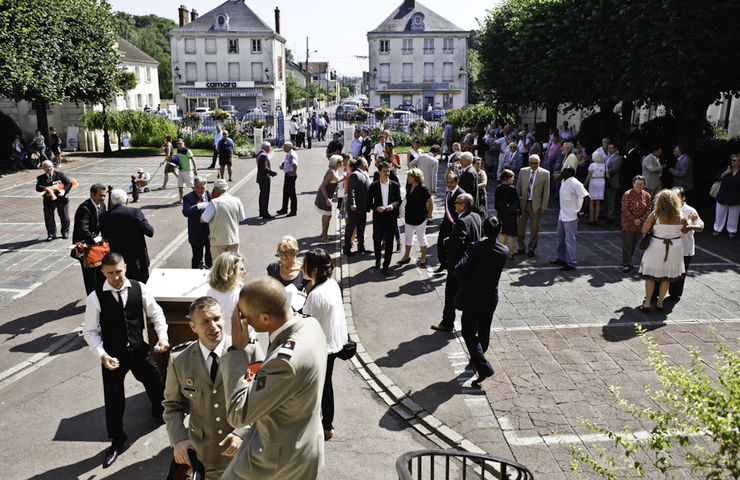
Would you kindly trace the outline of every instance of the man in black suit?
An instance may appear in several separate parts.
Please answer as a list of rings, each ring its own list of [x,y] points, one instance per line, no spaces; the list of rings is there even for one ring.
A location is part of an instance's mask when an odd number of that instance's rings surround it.
[[[498,300],[498,288],[499,278],[509,252],[507,248],[496,240],[501,228],[497,217],[489,217],[483,223],[483,232],[485,239],[470,244],[454,270],[454,274],[461,283],[455,302],[457,308],[462,310],[462,334],[471,358],[471,362],[478,376],[471,384],[478,388],[484,379],[493,375],[494,369],[484,356],[489,344],[491,322]]]
[[[126,264],[127,278],[146,283],[149,277],[149,259],[145,237],[153,237],[154,232],[153,228],[148,222],[140,209],[126,206],[127,196],[126,192],[120,189],[113,189],[110,195],[110,210],[101,216],[101,230],[103,237],[109,242],[111,251],[121,254]]]
[[[480,239],[481,233],[481,220],[479,215],[472,211],[474,204],[472,195],[465,193],[458,196],[455,202],[455,206],[458,216],[451,234],[445,241],[445,246],[447,250],[447,267],[448,273],[445,286],[445,301],[442,322],[431,326],[433,330],[450,332],[454,329],[455,311],[455,299],[460,285],[457,277],[452,274],[454,269],[462,257],[468,245]]]
[[[268,142],[263,142],[260,151],[257,156],[257,169],[256,182],[258,183],[260,191],[259,196],[259,216],[265,219],[271,219],[275,217],[269,213],[268,209],[270,190],[271,178],[277,175],[276,171],[271,170],[269,155],[272,145]]]
[[[201,216],[209,201],[211,201],[211,195],[206,188],[207,182],[204,177],[196,176],[193,183],[193,191],[187,194],[183,198],[183,206],[182,213],[188,220],[188,242],[190,243],[192,251],[191,268],[196,269],[210,269],[212,265],[212,258],[210,250],[209,233],[209,224],[200,222]]]
[[[481,215],[478,194],[478,187],[479,179],[478,174],[475,168],[472,164],[474,159],[473,154],[469,152],[463,152],[460,158],[460,162],[463,168],[461,175],[460,173],[459,185],[461,189],[473,197],[473,207],[472,211]]]
[[[56,225],[54,215],[56,209],[60,219],[62,238],[67,239],[69,235],[69,228],[70,224],[68,210],[68,195],[72,187],[72,183],[64,173],[55,170],[52,161],[46,160],[42,163],[42,167],[45,173],[37,177],[36,192],[44,192],[43,199],[43,207],[44,217],[47,233],[47,242],[54,240],[56,238]]]
[[[106,186],[100,183],[96,183],[91,186],[90,191],[90,198],[81,203],[77,209],[75,214],[73,234],[72,239],[73,243],[82,242],[90,246],[95,244],[102,240],[100,229],[100,218],[102,214],[106,212],[105,202],[107,194]],[[81,261],[83,280],[87,296],[104,283],[104,279],[99,267],[85,268],[84,263]]]
[[[368,194],[369,178],[365,170],[367,163],[363,157],[358,157],[350,162],[352,173],[349,178],[346,196],[348,218],[345,230],[345,235],[343,253],[348,256],[352,256],[351,248],[352,242],[352,235],[356,228],[356,235],[358,246],[358,252],[363,253],[367,252],[364,246],[364,234],[366,223],[366,218],[368,207]]]
[[[622,185],[621,191],[619,194],[619,198],[632,186],[634,177],[642,174],[642,160],[643,156],[633,140],[628,140],[626,145],[627,153],[625,158],[623,161],[620,173],[620,185]]]
[[[362,146],[361,147],[360,154],[366,161],[369,165],[371,159],[371,155],[373,150],[373,143],[372,139],[369,135],[369,129],[364,127],[361,131]]]
[[[388,276],[393,250],[393,241],[397,225],[398,211],[402,201],[399,183],[390,179],[390,164],[382,161],[379,166],[379,179],[371,184],[369,191],[370,199],[370,207],[373,212],[373,237],[375,256],[375,268],[379,269],[381,265],[381,244],[385,241],[382,271],[384,275]]]
[[[439,230],[437,244],[437,254],[439,262],[439,266],[434,273],[440,273],[446,269],[447,261],[447,254],[445,245],[445,241],[451,233],[458,216],[455,206],[455,202],[459,195],[466,193],[463,189],[459,187],[459,176],[455,173],[450,171],[445,180],[447,188],[444,204],[445,209],[444,214]]]

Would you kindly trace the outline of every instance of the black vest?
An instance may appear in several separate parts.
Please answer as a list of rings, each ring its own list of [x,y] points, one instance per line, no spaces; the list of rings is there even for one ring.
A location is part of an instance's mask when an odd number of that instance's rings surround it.
[[[128,280],[132,283],[128,293],[125,309],[121,307],[116,294],[112,291],[103,291],[101,286],[95,290],[101,307],[100,320],[101,334],[104,348],[108,355],[116,357],[123,355],[129,348],[133,351],[147,351],[148,345],[144,342],[142,333],[144,328],[143,304],[140,283],[135,280]]]

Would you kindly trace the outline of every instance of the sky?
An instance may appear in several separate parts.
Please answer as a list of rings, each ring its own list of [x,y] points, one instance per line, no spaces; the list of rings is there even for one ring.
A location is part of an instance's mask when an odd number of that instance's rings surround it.
[[[266,23],[274,29],[274,8],[279,6],[281,13],[281,34],[286,40],[286,46],[292,50],[296,61],[305,61],[307,36],[309,40],[310,56],[308,61],[328,61],[338,75],[357,76],[367,69],[367,59],[356,59],[355,55],[368,56],[368,47],[366,33],[376,27],[400,5],[403,0],[274,0],[269,2],[262,0],[246,0],[247,5]],[[135,15],[145,15],[152,14],[178,21],[178,7],[183,4],[190,10],[194,9],[201,15],[219,6],[224,0],[108,0],[114,11],[121,11]],[[502,0],[424,0],[423,5],[451,21],[462,29],[471,30],[478,27],[477,19],[483,20],[487,10],[499,4]]]

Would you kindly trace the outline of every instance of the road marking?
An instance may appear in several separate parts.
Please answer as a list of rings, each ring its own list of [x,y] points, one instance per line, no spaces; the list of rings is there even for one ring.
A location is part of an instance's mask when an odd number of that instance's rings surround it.
[[[694,247],[698,250],[700,250],[705,253],[720,259],[724,261],[737,267],[740,267],[738,263],[734,262],[731,260],[715,253],[711,251],[697,245]]]
[[[620,322],[564,324],[540,326],[502,327],[492,327],[491,332],[530,331],[543,331],[567,329],[592,328],[594,327],[611,328],[618,328],[631,327],[637,324],[644,326],[663,326],[677,324],[701,324],[724,323],[740,323],[740,318],[734,318],[732,319],[694,319],[668,320],[662,321],[658,320],[638,321],[640,320]]]

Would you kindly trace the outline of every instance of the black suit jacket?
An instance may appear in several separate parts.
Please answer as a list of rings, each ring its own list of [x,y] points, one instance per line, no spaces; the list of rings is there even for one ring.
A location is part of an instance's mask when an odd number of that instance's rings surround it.
[[[389,179],[389,183],[388,206],[393,206],[393,210],[389,212],[378,212],[376,208],[383,205],[382,196],[380,188],[380,181],[374,181],[371,185],[369,190],[370,204],[369,206],[373,213],[373,222],[389,219],[396,220],[399,214],[399,210],[402,200],[399,183]]]
[[[200,220],[203,210],[197,209],[197,204],[201,202],[201,197],[196,194],[194,190],[183,197],[183,204],[182,213],[188,220],[188,242],[193,245],[205,245],[208,243],[209,231],[209,227],[208,223],[201,223]],[[211,193],[206,190],[205,194],[207,201],[211,201]]]
[[[101,216],[101,231],[104,238],[109,242],[111,250],[122,255],[127,266],[127,277],[145,282],[148,278],[149,259],[145,236],[153,237],[154,232],[153,228],[148,222],[140,209],[118,204]],[[141,280],[143,274],[146,274],[144,280]]]
[[[97,208],[91,198],[89,198],[81,204],[80,204],[75,213],[73,234],[72,239],[73,243],[80,242],[84,242],[92,246],[95,242],[94,237],[100,234],[100,223],[97,212]],[[106,211],[105,202],[101,207],[101,217]]]
[[[364,214],[368,209],[368,188],[369,178],[366,172],[359,170],[354,170],[350,176],[348,181],[347,194],[348,207],[357,206],[357,212],[361,212]],[[348,209],[348,214],[353,211]]]
[[[461,259],[466,249],[469,244],[478,240],[481,238],[481,217],[476,213],[471,211],[461,214],[456,221],[452,231],[445,244],[447,251],[448,268],[453,269]]]
[[[445,213],[443,218],[442,225],[443,227],[451,229],[454,225],[457,220],[458,216],[455,209],[455,202],[458,196],[462,194],[467,193],[458,185],[454,191],[448,196],[446,191],[445,196],[447,204],[448,209],[452,216],[452,219],[448,218],[447,214]]]
[[[57,200],[52,200],[49,196],[45,195],[43,197],[43,203],[45,207],[50,206],[68,203],[68,196],[72,186],[71,182],[65,174],[59,171],[55,170],[52,173],[52,179],[50,182],[46,174],[47,173],[37,176],[36,192],[43,192],[45,187],[49,187],[59,182],[63,183],[65,188],[65,192],[63,196],[57,196]]]
[[[277,172],[273,171],[270,167],[269,156],[264,151],[260,151],[257,156],[257,172],[256,179],[257,183],[260,183],[270,181],[271,177],[277,175]]]
[[[498,300],[498,288],[499,278],[509,252],[507,247],[498,242],[494,238],[487,238],[483,240],[471,243],[454,269],[454,273],[459,279],[461,283],[455,301],[455,305],[458,309],[484,312],[494,310]]]
[[[369,161],[371,155],[373,150],[373,143],[372,138],[370,136],[363,138],[360,154],[362,156]]]
[[[463,189],[467,193],[473,196],[474,201],[473,204],[473,212],[479,212],[478,185],[478,175],[474,167],[471,165],[461,173],[459,180],[459,187]]]

